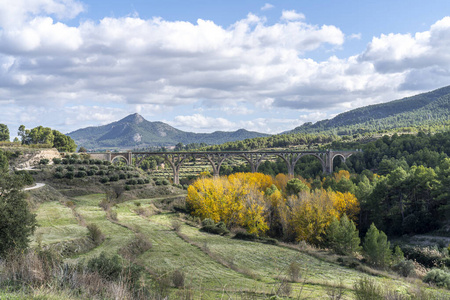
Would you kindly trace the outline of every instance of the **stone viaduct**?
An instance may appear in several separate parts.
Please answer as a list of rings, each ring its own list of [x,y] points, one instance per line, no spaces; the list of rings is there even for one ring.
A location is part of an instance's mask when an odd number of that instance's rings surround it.
[[[294,168],[299,159],[305,156],[314,156],[321,162],[324,174],[331,174],[333,171],[333,162],[336,157],[340,157],[343,162],[353,154],[361,150],[344,151],[326,150],[324,151],[233,151],[221,152],[217,151],[205,152],[132,152],[130,151],[121,153],[117,152],[89,153],[91,158],[105,160],[112,162],[116,159],[121,158],[125,160],[128,165],[131,165],[134,156],[137,166],[148,156],[162,156],[168,163],[171,167],[173,171],[173,182],[179,185],[179,171],[185,160],[191,158],[205,158],[212,166],[214,176],[219,176],[220,168],[222,164],[227,158],[236,157],[240,157],[246,160],[250,165],[252,172],[257,172],[258,168],[263,161],[275,157],[279,157],[284,160],[287,165],[289,175],[294,175]]]

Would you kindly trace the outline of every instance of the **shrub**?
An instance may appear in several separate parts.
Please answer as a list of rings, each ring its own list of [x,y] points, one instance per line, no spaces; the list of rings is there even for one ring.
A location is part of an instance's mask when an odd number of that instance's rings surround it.
[[[73,158],[69,158],[68,162],[70,163],[68,164],[74,164],[78,161],[77,160]]]
[[[181,223],[179,220],[173,220],[171,224],[172,225],[172,229],[177,232],[179,232],[180,229],[182,224]]]
[[[69,164],[69,160],[67,158],[63,158],[65,159],[62,159],[62,164],[66,164],[65,165]]]
[[[185,279],[185,274],[182,270],[178,269],[172,273],[172,281],[175,287],[178,288],[182,288],[184,287]]]
[[[450,274],[443,270],[439,269],[433,269],[426,274],[423,280],[427,283],[432,283],[439,287],[443,287],[449,289],[450,289]]]
[[[109,181],[118,181],[119,180],[119,176],[117,175],[113,175],[109,177]]]
[[[145,181],[142,179],[138,179],[137,182],[137,184],[145,184]]]
[[[206,219],[202,220],[202,225],[203,227],[208,226],[214,226],[215,224],[215,223],[212,219],[208,218],[204,218]]]
[[[377,285],[375,281],[369,278],[365,277],[362,278],[355,282],[354,287],[355,298],[358,300],[376,300],[380,299],[381,300],[385,297],[383,297],[382,289]]]
[[[94,170],[89,170],[85,173],[87,173],[87,176],[91,176],[95,175],[95,174]]]
[[[136,180],[132,179],[129,180],[128,181],[127,179],[126,184],[132,185],[136,185],[137,181],[136,183]]]
[[[100,182],[104,184],[109,182],[109,178],[107,177],[101,177],[100,180]]]
[[[90,166],[90,170],[97,171],[99,170],[98,166],[92,165],[94,166]]]
[[[43,158],[45,159],[41,159],[39,163],[41,165],[47,165],[49,163],[49,159]]]
[[[129,185],[125,185],[125,190],[128,191],[131,189]]]
[[[97,224],[89,224],[87,226],[89,238],[90,237],[96,246],[100,245],[103,242],[104,238],[105,238]]]
[[[416,276],[415,266],[414,263],[410,260],[402,260],[391,268],[395,271],[400,275],[404,277]]]
[[[152,244],[150,240],[144,235],[140,233],[136,233],[135,236],[131,242],[119,250],[119,253],[128,259],[133,260],[140,255],[152,248]]]
[[[72,172],[68,172],[65,174],[65,178],[69,179],[73,179],[74,177],[74,173]]]
[[[254,234],[249,233],[245,231],[238,231],[234,237],[236,239],[244,240],[253,241],[257,240],[257,236]]]
[[[53,158],[52,160],[55,165],[63,163],[61,162],[63,161],[59,158]]]
[[[55,172],[54,175],[55,178],[60,179],[64,177],[63,173],[61,172]]]
[[[78,169],[80,171],[85,171],[86,170],[84,166],[79,166]]]
[[[71,171],[71,172],[75,170],[74,166],[67,166],[66,169],[67,171]]]
[[[162,185],[162,179],[156,179],[155,181],[155,185],[160,186],[158,185]]]
[[[58,172],[63,172],[64,168],[61,166],[59,166],[55,168],[55,171]]]
[[[169,185],[170,183],[167,179],[163,179],[162,181],[162,185]]]
[[[111,164],[111,162],[107,161],[103,161],[102,164],[106,166],[112,165]]]
[[[105,171],[104,170],[101,170],[97,171],[96,175],[100,176],[104,176],[105,175]]]
[[[94,257],[89,260],[87,264],[88,270],[92,272],[96,272],[102,277],[108,280],[114,281],[119,279],[123,268],[120,257],[117,254],[110,257],[108,257],[104,251],[98,257]]]
[[[442,263],[445,263],[445,255],[435,248],[431,247],[424,247],[416,246],[414,247],[406,246],[402,248],[403,252],[405,256],[409,259],[414,260],[428,268],[437,267]]]
[[[119,179],[126,179],[126,174],[124,173],[120,173],[119,175]]]
[[[300,275],[300,264],[296,261],[292,261],[290,265],[289,264],[288,273],[289,277],[292,282],[295,282],[299,280],[301,276]]]
[[[95,159],[94,162],[96,165],[101,165],[102,164],[102,160],[98,159]]]
[[[75,175],[75,177],[79,178],[83,178],[87,176],[87,173],[84,171],[78,171]]]

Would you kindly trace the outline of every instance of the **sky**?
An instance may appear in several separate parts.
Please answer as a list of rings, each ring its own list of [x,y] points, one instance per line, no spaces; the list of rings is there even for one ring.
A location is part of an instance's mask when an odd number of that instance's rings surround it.
[[[148,0],[123,1],[115,0],[0,0],[0,123],[7,124],[13,138],[21,124],[30,129],[40,125],[67,133],[80,128],[104,125],[137,112],[150,121],[162,121],[182,130],[195,132],[232,131],[240,128],[273,134],[292,129],[306,122],[315,122],[358,107],[395,100],[450,85],[450,0],[420,0],[376,1],[346,0],[311,1],[285,0],[272,1]]]

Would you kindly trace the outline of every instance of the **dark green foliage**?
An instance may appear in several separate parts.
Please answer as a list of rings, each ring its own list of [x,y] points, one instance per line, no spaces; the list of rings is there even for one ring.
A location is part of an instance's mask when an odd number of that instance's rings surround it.
[[[52,160],[55,165],[61,164],[62,163],[62,159],[58,158],[53,158]]]
[[[17,175],[17,179],[20,179],[22,183],[23,184],[27,186],[32,185],[36,182],[35,181],[33,177],[30,173],[30,172],[23,170],[19,171],[17,171],[13,172]]]
[[[306,192],[310,190],[309,189],[307,185],[300,180],[296,178],[293,178],[287,182],[286,191],[289,195],[296,195],[304,191]]]
[[[56,148],[61,152],[72,152],[76,150],[76,145],[73,139],[67,136],[56,130],[52,130],[51,128],[40,126],[34,128],[30,130],[26,129],[24,125],[20,125],[18,133],[22,140],[22,144],[28,145],[39,144],[46,144]]]
[[[332,222],[328,228],[326,232],[326,237],[327,245],[337,253],[343,255],[351,255],[361,250],[360,243],[359,233],[353,221],[349,220],[345,214],[339,221],[335,218]]]
[[[55,172],[54,175],[55,178],[59,179],[64,178],[64,174],[61,172]]]
[[[34,231],[36,226],[36,222],[35,215],[31,213],[27,203],[25,194],[21,190],[23,186],[23,176],[14,174],[14,175],[9,174],[3,170],[4,171],[0,171],[0,226],[0,258],[11,251],[22,250],[27,248],[30,241],[29,238]]]
[[[215,234],[224,235],[229,233],[229,231],[226,227],[225,223],[223,222],[218,222],[216,225],[215,222],[211,219],[207,218],[202,221],[202,226],[201,230],[210,233]]]
[[[391,263],[392,257],[392,253],[390,249],[390,244],[387,240],[387,236],[383,231],[379,231],[374,224],[372,224],[366,234],[364,239],[363,248],[366,257],[369,263],[375,266],[383,268],[387,267]]]
[[[403,246],[402,251],[407,259],[414,260],[426,267],[431,268],[439,266],[443,264],[445,265],[448,257],[447,253],[443,253],[436,248],[436,247]]]
[[[428,283],[432,283],[439,287],[443,287],[449,289],[450,289],[450,273],[440,269],[433,269],[427,273],[423,280]]]
[[[101,177],[100,180],[101,183],[108,183],[110,179],[107,177]]]
[[[70,165],[66,167],[66,170],[69,171],[74,171],[75,169],[75,167],[71,165]]]
[[[113,175],[109,177],[109,181],[113,182],[114,181],[118,181],[119,180],[119,176],[117,175]]]
[[[78,171],[75,175],[75,177],[79,178],[83,178],[87,176],[87,173],[84,171]]]
[[[183,288],[185,283],[185,278],[186,276],[183,270],[177,269],[172,274],[172,281],[175,287],[178,288]]]
[[[73,179],[74,177],[74,173],[72,172],[68,172],[63,176],[68,179]]]
[[[89,271],[98,273],[104,278],[108,280],[114,281],[118,280],[121,274],[122,270],[122,263],[120,258],[117,254],[110,257],[108,257],[104,251],[98,257],[94,257],[89,260],[87,264],[87,267]]]
[[[0,141],[10,141],[10,133],[8,128],[7,125],[3,124],[0,124]]]
[[[203,228],[205,226],[214,226],[215,224],[215,223],[212,219],[208,218],[206,218],[202,220],[202,224]]]
[[[41,165],[47,165],[49,163],[49,159],[41,159],[39,163]]]

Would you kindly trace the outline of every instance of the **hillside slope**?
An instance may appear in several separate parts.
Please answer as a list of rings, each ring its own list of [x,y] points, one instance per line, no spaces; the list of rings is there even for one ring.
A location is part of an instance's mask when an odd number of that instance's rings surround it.
[[[195,133],[182,131],[162,122],[149,122],[137,113],[128,116],[116,122],[101,126],[95,127],[90,127],[77,130],[68,134],[78,145],[90,149],[125,148],[139,148],[153,146],[173,146],[179,143],[187,144],[194,143],[219,144],[231,141],[236,141],[250,138],[268,136],[267,134],[252,132],[242,129],[232,132],[217,131],[212,133]]]
[[[347,134],[360,133],[368,131],[383,130],[404,127],[427,125],[440,124],[449,120],[450,112],[450,85],[433,91],[385,103],[358,108],[338,115],[332,119],[325,120],[314,123],[306,123],[286,133],[312,133],[328,131],[333,131],[339,134]]]

